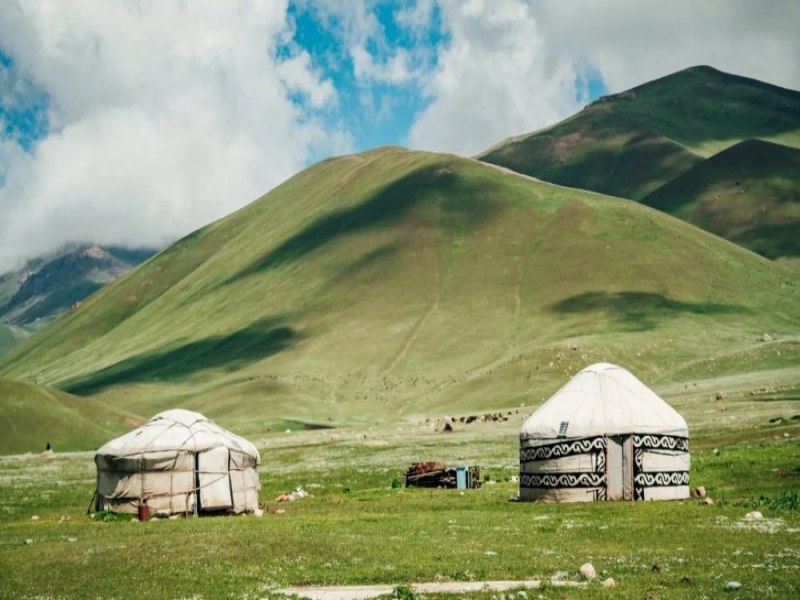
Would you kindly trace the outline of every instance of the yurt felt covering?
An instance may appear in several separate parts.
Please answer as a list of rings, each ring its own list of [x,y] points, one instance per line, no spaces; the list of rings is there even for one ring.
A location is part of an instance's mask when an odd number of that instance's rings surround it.
[[[567,501],[676,499],[689,497],[689,468],[688,427],[683,417],[626,369],[605,362],[587,367],[574,377],[525,421],[520,432],[520,500]]]
[[[135,514],[140,501],[145,500],[153,513],[178,513],[241,512],[257,510],[258,504],[260,454],[253,444],[219,426],[199,413],[181,409],[161,412],[142,426],[107,443],[97,451],[94,458],[97,468],[97,509]]]

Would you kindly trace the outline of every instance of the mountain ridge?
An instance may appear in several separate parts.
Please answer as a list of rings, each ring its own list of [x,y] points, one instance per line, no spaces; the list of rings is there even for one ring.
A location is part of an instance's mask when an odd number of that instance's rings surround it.
[[[452,155],[382,148],[369,152],[326,160],[305,170],[242,209],[185,237],[0,359],[0,376],[48,384],[109,403],[117,410],[147,415],[177,404],[235,423],[244,432],[265,430],[287,421],[341,424],[415,418],[419,415],[510,407],[541,400],[568,373],[599,360],[622,363],[652,378],[666,380],[711,355],[763,351],[753,343],[765,329],[785,338],[784,356],[795,356],[789,330],[799,317],[796,274],[748,251],[646,206],[594,193],[551,185]]]

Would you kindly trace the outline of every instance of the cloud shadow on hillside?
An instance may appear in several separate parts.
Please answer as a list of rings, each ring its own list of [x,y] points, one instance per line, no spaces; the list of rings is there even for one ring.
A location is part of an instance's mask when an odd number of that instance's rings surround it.
[[[597,292],[588,292],[570,297],[550,306],[552,311],[563,314],[573,314],[595,312],[604,312],[613,316],[624,329],[630,331],[645,331],[655,329],[661,319],[668,318],[682,314],[712,315],[746,313],[747,309],[741,306],[706,302],[684,302],[672,299],[658,293],[636,292],[629,291],[619,293]]]
[[[300,336],[297,332],[277,319],[263,319],[229,335],[214,336],[156,353],[147,353],[131,357],[88,376],[67,384],[63,390],[79,395],[89,395],[110,386],[138,382],[152,382],[177,380],[207,369],[224,368],[230,371],[278,353],[297,342]]]
[[[477,188],[466,181],[457,173],[440,163],[418,169],[382,188],[364,202],[357,205],[329,212],[255,261],[248,267],[232,276],[226,283],[280,266],[299,259],[333,242],[339,238],[367,230],[388,226],[401,220],[409,211],[422,202],[435,202],[444,212],[465,216],[467,225],[481,223],[494,211],[499,210],[499,204],[489,199],[493,195],[485,187]]]

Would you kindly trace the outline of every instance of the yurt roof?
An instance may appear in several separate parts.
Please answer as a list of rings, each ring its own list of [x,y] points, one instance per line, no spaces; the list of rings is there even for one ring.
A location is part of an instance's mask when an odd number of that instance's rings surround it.
[[[200,452],[219,447],[225,447],[253,457],[259,464],[260,456],[254,445],[245,439],[223,428],[199,413],[183,409],[174,409],[159,413],[150,419],[147,423],[128,433],[107,443],[97,451],[97,455],[116,457],[134,456],[139,454],[164,453],[183,451]]]
[[[619,435],[637,433],[654,433],[688,437],[688,427],[682,416],[627,370],[609,363],[599,363],[587,367],[575,376],[548,400],[523,423],[520,436],[522,440],[533,439],[578,438],[596,435]]]

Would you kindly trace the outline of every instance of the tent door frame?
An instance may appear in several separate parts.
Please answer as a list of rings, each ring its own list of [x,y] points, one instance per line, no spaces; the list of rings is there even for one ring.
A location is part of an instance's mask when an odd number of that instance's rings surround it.
[[[633,446],[632,435],[615,435],[606,437],[606,497],[608,501],[633,500]]]

